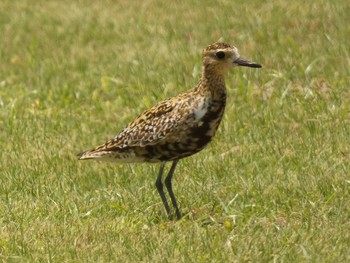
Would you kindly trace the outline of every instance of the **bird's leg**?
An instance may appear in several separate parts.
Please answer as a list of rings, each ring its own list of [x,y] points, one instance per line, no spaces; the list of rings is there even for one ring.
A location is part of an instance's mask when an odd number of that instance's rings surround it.
[[[169,219],[172,219],[172,216],[170,208],[163,190],[162,176],[164,171],[165,166],[165,162],[164,164],[163,162],[160,168],[159,172],[155,185],[162,200],[164,206],[167,212]]]
[[[172,189],[172,182],[171,182],[174,171],[178,162],[178,160],[175,160],[172,164],[172,165],[166,178],[165,179],[165,184],[172,202],[173,206],[175,209],[176,215],[178,220],[181,219],[182,216],[177,205],[176,199]]]

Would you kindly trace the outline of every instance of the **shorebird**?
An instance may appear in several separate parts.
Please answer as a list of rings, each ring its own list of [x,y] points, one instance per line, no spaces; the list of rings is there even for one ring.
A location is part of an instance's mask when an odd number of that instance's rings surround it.
[[[201,78],[195,87],[176,96],[161,102],[140,114],[135,120],[130,123],[117,135],[106,143],[95,148],[78,154],[80,160],[93,159],[104,161],[112,161],[122,163],[146,162],[151,163],[161,162],[160,169],[155,184],[169,218],[173,219],[173,213],[170,207],[163,189],[162,178],[166,162],[173,162],[164,182],[178,220],[182,217],[172,188],[172,178],[179,160],[192,155],[200,151],[211,141],[217,130],[224,112],[226,101],[226,93],[225,78],[229,70],[236,66],[243,66],[255,68],[261,68],[260,64],[241,58],[236,47],[225,43],[214,43],[205,48],[202,53],[203,67]]]

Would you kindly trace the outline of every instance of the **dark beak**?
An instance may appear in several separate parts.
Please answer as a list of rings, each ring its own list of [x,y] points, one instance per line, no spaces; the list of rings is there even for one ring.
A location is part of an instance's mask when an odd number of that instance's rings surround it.
[[[261,68],[262,66],[263,65],[253,62],[249,61],[243,58],[239,58],[235,60],[234,63],[240,66],[243,66],[255,68]]]

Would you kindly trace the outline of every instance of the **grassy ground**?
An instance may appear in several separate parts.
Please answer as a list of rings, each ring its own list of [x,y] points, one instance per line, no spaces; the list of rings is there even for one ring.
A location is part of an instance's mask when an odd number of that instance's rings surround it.
[[[350,76],[349,72],[350,60],[350,7],[347,1],[261,1],[183,1],[168,3],[150,0],[144,1],[6,1],[0,1],[0,259],[4,262],[288,262],[350,262]],[[180,222],[168,221],[154,184],[158,166],[145,164],[123,165],[76,161],[75,153],[104,142],[119,131],[136,115],[159,100],[167,98],[193,86],[199,77],[201,66],[201,49],[222,37],[237,46],[243,56],[263,64],[262,70],[235,68],[227,78],[228,104],[222,125],[213,143],[203,152],[180,162],[175,175],[174,186],[182,212],[188,215]]]

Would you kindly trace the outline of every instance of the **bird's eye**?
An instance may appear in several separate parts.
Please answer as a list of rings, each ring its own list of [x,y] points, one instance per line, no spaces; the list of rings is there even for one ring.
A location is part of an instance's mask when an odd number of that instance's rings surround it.
[[[218,51],[216,54],[217,58],[221,59],[225,58],[225,53],[222,51]]]

